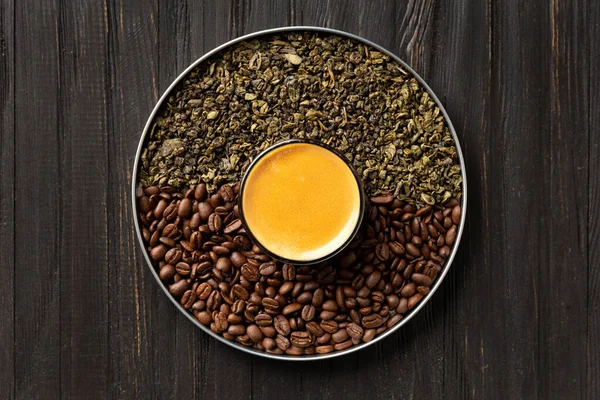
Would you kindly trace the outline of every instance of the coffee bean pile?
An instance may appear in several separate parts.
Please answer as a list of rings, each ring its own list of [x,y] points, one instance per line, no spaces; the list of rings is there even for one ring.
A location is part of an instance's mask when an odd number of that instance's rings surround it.
[[[443,206],[427,206],[420,209],[387,193],[371,198],[366,208],[365,222],[360,232],[346,250],[334,259],[317,265],[297,266],[276,261],[264,253],[249,239],[239,218],[237,203],[239,185],[224,185],[214,193],[208,193],[206,185],[202,183],[182,193],[170,186],[138,187],[136,195],[143,238],[161,279],[171,294],[205,326],[227,339],[274,354],[303,355],[343,350],[363,342],[368,342],[395,325],[428,294],[431,286],[440,273],[455,241],[462,208],[456,199],[450,199]]]

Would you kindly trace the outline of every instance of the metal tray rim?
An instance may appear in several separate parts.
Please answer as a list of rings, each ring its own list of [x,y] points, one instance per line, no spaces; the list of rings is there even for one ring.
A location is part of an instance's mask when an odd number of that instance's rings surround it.
[[[328,359],[349,354],[365,348],[391,335],[411,320],[427,303],[440,286],[451,266],[458,250],[465,226],[467,207],[467,179],[464,159],[461,147],[453,125],[445,109],[435,94],[425,81],[406,63],[394,54],[381,46],[359,36],[340,30],[314,26],[287,26],[253,32],[231,40],[206,53],[184,70],[169,86],[162,95],[154,107],[146,123],[138,145],[134,162],[131,181],[131,202],[136,235],[147,266],[163,291],[177,309],[185,315],[189,320],[206,333],[219,341],[244,352],[275,360],[300,361],[312,361]],[[305,355],[301,356],[277,355],[244,346],[236,342],[226,340],[201,324],[173,298],[166,287],[162,282],[153,266],[145,247],[137,215],[137,207],[135,199],[136,187],[138,179],[138,165],[147,135],[156,114],[173,89],[190,71],[213,55],[239,42],[266,35],[293,31],[313,31],[343,36],[370,46],[387,55],[397,62],[418,80],[438,106],[444,117],[454,139],[458,154],[461,168],[462,184],[461,219],[455,243],[443,269],[430,291],[415,309],[414,309],[396,325],[367,343],[362,343],[345,350],[325,354]]]

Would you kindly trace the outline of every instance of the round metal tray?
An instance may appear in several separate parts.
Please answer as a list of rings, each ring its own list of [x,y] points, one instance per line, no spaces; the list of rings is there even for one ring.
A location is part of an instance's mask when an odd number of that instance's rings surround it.
[[[298,361],[321,360],[349,354],[369,346],[391,335],[411,320],[428,302],[440,286],[448,272],[457,252],[464,229],[464,224],[466,216],[467,194],[467,186],[465,166],[461,148],[454,128],[444,108],[435,94],[423,79],[410,67],[394,54],[382,47],[356,35],[333,29],[308,26],[291,26],[260,31],[236,38],[220,46],[205,54],[193,63],[176,78],[163,94],[154,108],[148,119],[139,142],[133,168],[131,188],[133,218],[137,237],[147,266],[166,295],[180,312],[184,314],[190,321],[217,340],[244,352],[272,359]],[[396,325],[367,343],[362,343],[344,350],[321,355],[317,354],[299,356],[277,355],[245,346],[233,341],[229,341],[214,333],[198,321],[175,300],[161,280],[150,259],[144,243],[138,218],[135,193],[138,179],[138,166],[145,141],[155,116],[173,88],[194,68],[213,55],[241,41],[258,38],[260,36],[294,31],[313,31],[346,37],[370,46],[387,55],[398,63],[415,77],[439,107],[454,139],[461,167],[462,183],[461,219],[458,230],[456,241],[440,275],[436,279],[427,296]]]

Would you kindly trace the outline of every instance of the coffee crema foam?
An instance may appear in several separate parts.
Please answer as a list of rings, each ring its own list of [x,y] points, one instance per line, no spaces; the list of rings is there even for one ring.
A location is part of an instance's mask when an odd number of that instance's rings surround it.
[[[281,258],[297,261],[311,261],[325,257],[340,248],[351,236],[359,220],[361,196],[359,186],[351,169],[338,155],[323,147],[309,143],[289,143],[274,149],[259,159],[249,172],[244,185],[242,196],[242,207],[247,227],[262,246]]]

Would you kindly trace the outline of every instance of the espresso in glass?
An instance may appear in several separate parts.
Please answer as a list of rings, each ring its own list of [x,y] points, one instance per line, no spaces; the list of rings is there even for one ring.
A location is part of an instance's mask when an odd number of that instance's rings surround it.
[[[260,154],[249,167],[242,182],[240,201],[241,216],[248,233],[261,248],[274,257],[283,261],[303,264],[322,261],[341,251],[351,240],[356,233],[362,219],[364,199],[360,182],[357,175],[345,158],[335,151],[322,143],[296,139],[277,144]]]

